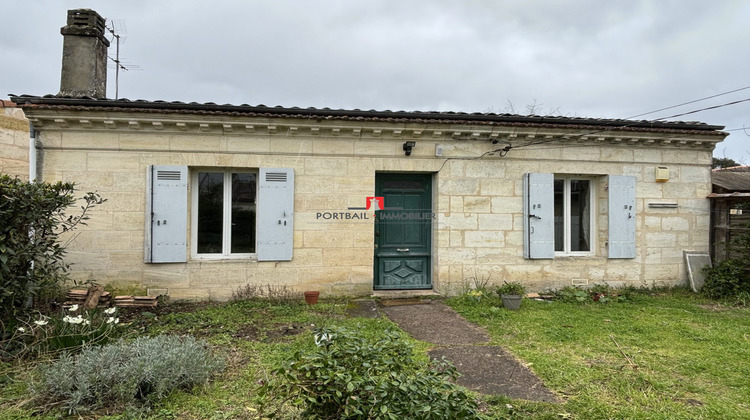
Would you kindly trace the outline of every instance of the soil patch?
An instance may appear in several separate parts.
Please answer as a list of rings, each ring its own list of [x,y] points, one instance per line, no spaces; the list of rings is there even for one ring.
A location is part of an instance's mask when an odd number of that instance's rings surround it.
[[[494,395],[504,395],[516,399],[547,402],[559,402],[556,396],[544,386],[542,382],[534,373],[511,354],[501,347],[497,346],[457,346],[448,348],[439,348],[429,352],[430,357],[440,359],[444,357],[455,365],[461,376],[457,379],[458,384],[483,394]]]
[[[253,324],[248,324],[239,328],[233,335],[234,339],[235,338],[243,339],[249,341],[255,341],[259,340],[261,333],[259,328]]]
[[[350,317],[373,318],[378,318],[382,316],[375,301],[371,299],[357,299],[349,303],[347,310],[347,315]]]
[[[301,324],[283,324],[281,325],[277,325],[273,328],[266,331],[266,340],[272,342],[280,341],[287,337],[296,335],[304,332],[311,328],[309,326]]]
[[[118,315],[121,319],[121,322],[128,322],[145,318],[152,318],[162,316],[169,314],[196,312],[209,307],[219,305],[218,303],[212,302],[166,302],[168,303],[159,302],[156,307],[126,307],[118,308]]]
[[[467,321],[451,308],[439,301],[420,301],[419,305],[388,306],[381,308],[387,317],[412,336],[419,340],[440,345],[456,345],[479,344],[489,342],[489,335],[481,328]]]

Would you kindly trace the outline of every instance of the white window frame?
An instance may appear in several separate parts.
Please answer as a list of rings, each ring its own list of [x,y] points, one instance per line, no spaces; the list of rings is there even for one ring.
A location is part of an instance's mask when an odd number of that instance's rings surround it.
[[[597,182],[595,177],[587,176],[565,175],[554,175],[554,181],[563,180],[563,203],[564,213],[563,217],[564,235],[564,242],[563,251],[555,251],[555,256],[592,256],[596,254],[596,239],[598,235],[598,230],[596,222],[596,215],[598,208],[596,197]],[[589,181],[589,206],[590,204],[589,217],[590,234],[589,243],[589,251],[571,251],[571,221],[570,206],[571,184],[575,180]]]
[[[257,239],[258,234],[257,215],[257,209],[256,211],[255,230],[256,236],[255,253],[231,253],[231,205],[227,205],[231,202],[231,175],[237,173],[251,173],[256,174],[256,209],[258,205],[259,171],[255,169],[197,167],[195,168],[190,168],[191,174],[191,205],[190,209],[191,215],[191,258],[199,260],[253,259],[257,259],[257,252],[258,248]],[[198,244],[198,198],[199,200],[198,175],[203,172],[222,173],[224,177],[223,184],[224,191],[223,200],[223,220],[222,243],[222,253],[202,254],[197,252]]]

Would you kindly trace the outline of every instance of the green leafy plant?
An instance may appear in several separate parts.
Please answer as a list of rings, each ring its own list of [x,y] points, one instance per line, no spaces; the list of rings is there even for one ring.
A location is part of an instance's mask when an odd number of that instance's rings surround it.
[[[704,268],[705,281],[701,291],[705,296],[714,299],[734,299],[737,304],[745,306],[750,294],[750,225],[745,225],[748,232],[734,237],[728,245],[733,257],[719,262],[715,266]]]
[[[299,352],[273,372],[274,377],[260,388],[261,404],[265,416],[276,417],[286,402],[302,411],[301,417],[311,419],[414,419],[481,418],[476,403],[462,390],[449,382],[458,376],[453,366],[445,362],[420,363],[414,358],[413,347],[396,331],[388,329],[378,340],[369,340],[344,328],[317,329],[314,338],[317,350],[305,353]]]
[[[504,281],[503,284],[496,289],[496,293],[500,296],[505,295],[525,295],[525,287],[521,283],[517,282],[510,282]]]
[[[89,192],[82,197],[83,203],[79,214],[69,216],[65,211],[78,200],[73,196],[75,184],[59,182],[55,184],[28,182],[5,175],[0,175],[0,321],[5,321],[0,326],[15,328],[14,318],[23,313],[29,300],[40,294],[45,288],[57,286],[65,280],[68,265],[64,263],[65,247],[58,242],[60,234],[71,231],[79,225],[85,225],[88,211],[95,206],[105,201],[97,193]]]
[[[708,297],[714,299],[725,299],[741,296],[739,295],[750,293],[750,279],[746,273],[744,265],[742,261],[738,259],[728,259],[718,263],[713,267],[704,269],[706,277],[701,292]]]
[[[476,302],[480,302],[485,295],[483,291],[481,290],[474,290],[470,291],[465,294],[466,298],[472,301]]]
[[[224,361],[213,354],[206,344],[190,336],[163,336],[142,337],[132,341],[122,341],[99,347],[85,347],[81,353],[75,356],[67,354],[51,365],[40,368],[42,379],[38,387],[38,399],[50,406],[59,406],[69,413],[80,413],[106,408],[148,405],[167,396],[173,390],[190,388],[207,382],[210,378],[224,367]]]
[[[577,287],[567,286],[554,292],[557,299],[566,302],[586,302],[591,300],[590,292]]]
[[[73,305],[67,309],[63,309],[58,316],[45,316],[40,314],[21,320],[17,320],[16,327],[6,339],[0,341],[0,360],[9,360],[32,357],[38,357],[44,355],[53,356],[63,351],[79,351],[84,345],[105,344],[119,335],[119,319],[116,308],[98,309],[87,311],[82,310],[79,305]]]

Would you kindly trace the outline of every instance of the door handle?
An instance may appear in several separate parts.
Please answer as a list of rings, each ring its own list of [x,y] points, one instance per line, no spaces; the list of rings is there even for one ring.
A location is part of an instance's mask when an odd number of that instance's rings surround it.
[[[409,252],[409,249],[407,248],[399,248],[398,247],[397,252]]]

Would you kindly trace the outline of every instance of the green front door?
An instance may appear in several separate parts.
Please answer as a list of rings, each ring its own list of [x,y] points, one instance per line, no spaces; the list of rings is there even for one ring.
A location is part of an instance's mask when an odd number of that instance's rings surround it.
[[[383,197],[383,209],[375,212],[375,228],[374,289],[378,290],[391,289],[431,289],[431,233],[433,218],[431,199],[431,174],[400,174],[384,173],[376,175],[376,196]]]

